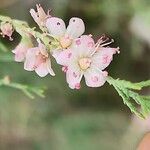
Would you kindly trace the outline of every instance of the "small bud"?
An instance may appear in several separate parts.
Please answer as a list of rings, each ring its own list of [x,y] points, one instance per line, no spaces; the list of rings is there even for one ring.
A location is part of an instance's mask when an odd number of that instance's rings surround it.
[[[1,31],[1,35],[4,37],[7,36],[10,38],[8,39],[12,41],[13,40],[12,37],[11,37],[14,31],[14,29],[12,23],[8,22],[2,22],[0,26]]]
[[[30,13],[34,20],[39,26],[40,27],[42,28],[45,27],[45,23],[47,18],[51,17],[49,13],[49,11],[48,11],[47,15],[41,6],[39,3],[39,5],[37,4],[36,6],[37,10],[36,12],[33,8],[32,10],[31,8]]]
[[[22,37],[21,41],[14,50],[11,51],[15,54],[15,61],[18,62],[23,62],[25,60],[26,54],[28,49],[33,47],[33,45],[31,41],[30,37],[29,37],[23,36],[25,37]]]

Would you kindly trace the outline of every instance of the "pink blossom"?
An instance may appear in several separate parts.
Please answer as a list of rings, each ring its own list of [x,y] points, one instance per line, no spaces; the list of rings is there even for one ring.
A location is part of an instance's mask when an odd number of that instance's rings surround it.
[[[5,22],[7,23],[2,22],[0,28],[2,32],[1,35],[2,33],[3,37],[8,36],[11,41],[13,40],[11,36],[12,36],[14,30],[13,25],[9,22]]]
[[[39,43],[38,47],[31,48],[27,50],[26,58],[25,61],[24,65],[24,69],[28,71],[34,71],[41,77],[43,77],[46,76],[49,72],[53,77],[55,74],[52,68],[51,69],[51,64],[50,57],[46,49],[45,45],[44,45],[39,41],[37,42]]]
[[[29,42],[22,40],[12,52],[15,54],[15,61],[18,62],[23,62],[24,61],[26,56],[27,50],[33,46],[31,42],[32,41],[27,41]]]
[[[44,27],[45,25],[46,19],[49,17],[51,17],[48,10],[48,13],[46,14],[40,4],[38,4],[36,5],[37,11],[37,12],[33,9],[30,10],[30,13],[34,20],[40,27]]]
[[[93,39],[89,36],[88,35],[84,35],[74,41],[74,46],[70,49],[64,50],[58,58],[58,63],[64,66],[68,70],[65,70],[66,74],[67,84],[68,82],[70,88],[75,89],[79,89],[80,87],[80,82],[83,76],[84,76],[87,86],[92,87],[99,87],[103,85],[106,81],[106,79],[108,75],[107,71],[103,71],[110,63],[111,62],[113,58],[113,54],[117,52],[119,52],[119,48],[115,48],[103,47],[105,45],[110,43],[103,44],[107,40],[102,40],[102,38],[95,44]]]
[[[52,51],[52,54],[56,59],[57,57],[63,50],[68,48],[72,46],[73,40],[79,37],[83,34],[85,30],[85,26],[83,20],[79,18],[75,17],[74,17],[70,19],[68,27],[66,29],[66,26],[63,20],[59,18],[55,17],[50,17],[52,18],[48,18],[46,22],[46,26],[50,34],[56,38],[59,42],[60,44],[60,48],[56,49]]]

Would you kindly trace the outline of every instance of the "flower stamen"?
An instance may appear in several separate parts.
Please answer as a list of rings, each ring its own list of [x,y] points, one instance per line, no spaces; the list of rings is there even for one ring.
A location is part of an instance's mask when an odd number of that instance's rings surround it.
[[[61,37],[60,39],[60,43],[61,47],[65,49],[69,47],[72,43],[72,39],[71,39],[68,37]]]
[[[78,59],[80,60],[78,61],[80,69],[84,71],[88,69],[90,67],[91,63],[91,59],[89,58],[80,58],[82,59]]]

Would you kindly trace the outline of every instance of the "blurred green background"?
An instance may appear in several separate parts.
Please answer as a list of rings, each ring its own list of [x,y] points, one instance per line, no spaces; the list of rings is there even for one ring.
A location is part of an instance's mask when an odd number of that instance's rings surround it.
[[[23,64],[0,62],[0,77],[9,74],[14,81],[28,84],[36,86],[47,87],[45,94],[46,98],[42,99],[37,97],[33,100],[29,99],[19,91],[4,87],[0,89],[0,150],[135,150],[138,142],[144,133],[148,131],[147,126],[141,126],[140,122],[146,123],[143,121],[135,122],[134,118],[127,107],[122,103],[122,99],[118,96],[114,89],[106,83],[103,87],[94,89],[86,87],[84,83],[79,91],[69,89],[65,81],[65,76],[61,71],[60,67],[53,64],[57,76],[53,78],[50,76],[43,78],[38,77],[34,72],[26,72],[23,68]],[[108,68],[109,73],[112,77],[130,80],[136,82],[150,78],[150,0],[127,0],[125,1],[117,0],[43,0],[39,1],[35,0],[0,0],[0,14],[27,21],[32,27],[36,26],[29,13],[30,8],[35,8],[35,3],[39,3],[46,9],[51,8],[53,16],[58,16],[64,19],[67,23],[72,16],[77,16],[82,18],[86,24],[86,34],[92,33],[96,40],[103,32],[115,40],[114,47],[120,46],[121,55],[115,56],[114,60]],[[19,41],[19,36],[14,34],[14,41],[10,42],[5,39],[0,39],[10,50],[15,48]],[[150,94],[149,90],[145,89],[142,94]]]

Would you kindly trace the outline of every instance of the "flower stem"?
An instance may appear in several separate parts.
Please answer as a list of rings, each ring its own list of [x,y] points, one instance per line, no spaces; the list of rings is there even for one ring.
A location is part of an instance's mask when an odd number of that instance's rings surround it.
[[[35,87],[31,87],[27,85],[17,83],[13,82],[11,82],[9,77],[7,76],[6,76],[2,79],[0,79],[0,86],[5,86],[13,88],[20,90],[30,98],[33,99],[36,97],[33,95],[41,96],[39,97],[44,97],[44,93],[43,95],[44,90],[40,88]]]
[[[48,44],[54,42],[58,44],[59,44],[57,39],[51,35],[46,33],[41,33],[37,31],[35,31],[35,28],[30,28],[27,22],[15,19],[10,19],[12,18],[8,17],[0,15],[0,22],[8,22],[12,23],[13,26],[17,33],[18,32],[20,34],[28,34],[34,36],[34,37],[40,39],[50,50],[51,48],[51,44]]]

